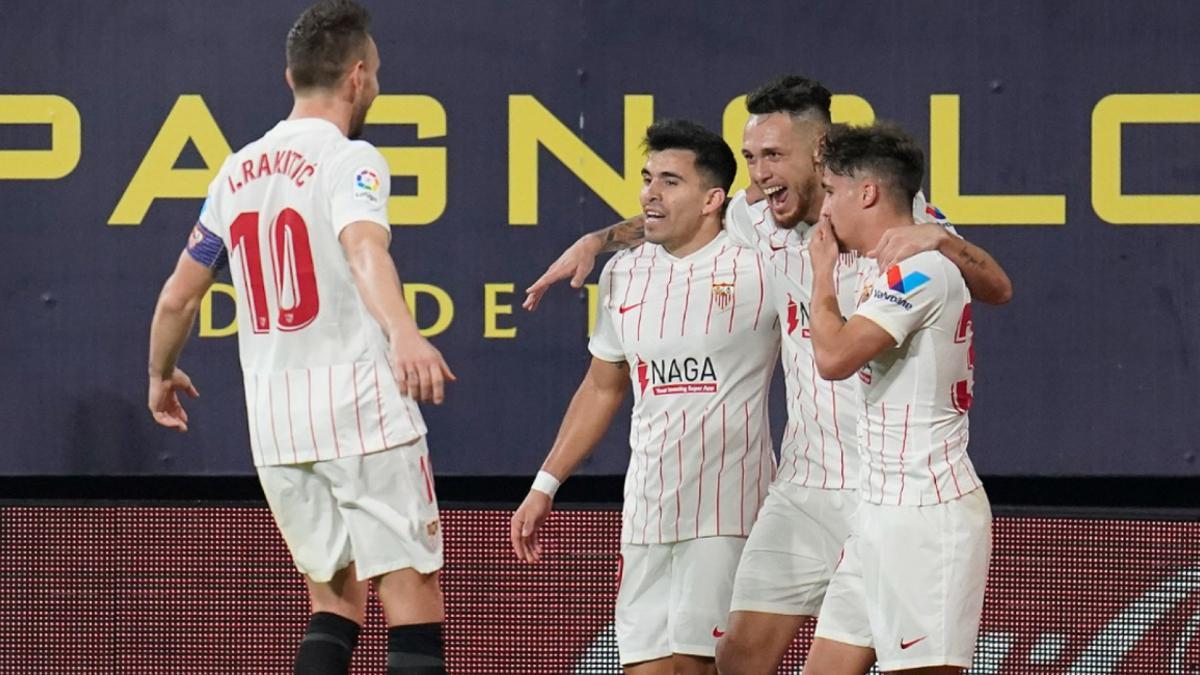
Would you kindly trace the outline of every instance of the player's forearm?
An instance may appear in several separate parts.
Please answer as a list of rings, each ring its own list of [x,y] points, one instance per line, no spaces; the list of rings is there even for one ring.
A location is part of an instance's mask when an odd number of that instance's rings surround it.
[[[619,409],[624,396],[624,387],[618,390],[607,387],[600,387],[586,378],[573,397],[564,418],[553,446],[542,466],[542,470],[549,472],[560,481],[565,481],[591,452],[603,436]]]
[[[839,380],[849,376],[854,370],[843,363],[839,348],[843,341],[839,339],[845,323],[841,315],[832,280],[832,273],[826,275],[815,273],[814,278],[811,314],[810,317],[811,337],[817,369],[822,378],[829,380]]]
[[[939,252],[952,261],[960,270],[973,298],[992,305],[1005,304],[1011,300],[1013,291],[1011,281],[1001,266],[983,249],[961,238],[949,236],[939,248]]]
[[[585,236],[593,238],[600,245],[599,252],[613,252],[636,247],[645,241],[645,219],[643,214],[638,214],[630,218],[619,222]]]
[[[418,331],[415,321],[404,299],[402,288],[394,262],[385,247],[362,246],[349,257],[350,268],[357,288],[369,312],[389,338]]]
[[[170,293],[170,280],[159,298],[151,324],[149,354],[149,374],[164,379],[170,378],[175,369],[178,359],[193,325],[200,303],[196,300],[175,298]]]

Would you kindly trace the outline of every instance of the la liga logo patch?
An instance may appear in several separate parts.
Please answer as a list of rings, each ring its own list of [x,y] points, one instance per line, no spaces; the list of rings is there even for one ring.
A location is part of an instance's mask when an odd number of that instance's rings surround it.
[[[367,168],[362,168],[355,174],[354,185],[354,197],[363,200],[371,202],[373,204],[377,204],[380,198],[381,184],[379,176],[373,169]]]

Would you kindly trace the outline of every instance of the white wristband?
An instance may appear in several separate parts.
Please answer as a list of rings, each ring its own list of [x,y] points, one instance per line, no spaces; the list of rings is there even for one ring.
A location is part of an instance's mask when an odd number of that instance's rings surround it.
[[[531,489],[541,492],[553,499],[561,483],[555,476],[546,471],[540,470],[536,476],[533,482]]]

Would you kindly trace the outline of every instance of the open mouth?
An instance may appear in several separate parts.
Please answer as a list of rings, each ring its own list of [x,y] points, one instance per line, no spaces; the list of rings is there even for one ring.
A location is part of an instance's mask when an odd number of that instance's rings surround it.
[[[782,207],[788,195],[788,191],[786,187],[779,185],[764,187],[763,191],[766,196],[771,207],[777,209]]]
[[[660,211],[652,209],[645,209],[643,213],[647,224],[656,223],[660,222],[665,218],[665,214]]]

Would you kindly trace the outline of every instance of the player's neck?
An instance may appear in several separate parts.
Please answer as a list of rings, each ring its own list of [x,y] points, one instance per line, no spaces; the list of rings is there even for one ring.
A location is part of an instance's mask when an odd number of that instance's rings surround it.
[[[693,235],[684,241],[664,243],[663,248],[670,254],[676,258],[683,258],[699,250],[714,240],[721,233],[721,223],[720,219],[706,218]]]
[[[332,96],[311,95],[309,96],[297,96],[292,110],[287,119],[292,120],[308,118],[317,118],[326,120],[337,126],[343,135],[348,135],[351,115],[351,107],[346,103]]]
[[[860,252],[864,253],[875,249],[883,235],[887,231],[894,228],[915,225],[911,213],[900,213],[894,212],[882,212],[870,218],[864,229],[864,243]]]

